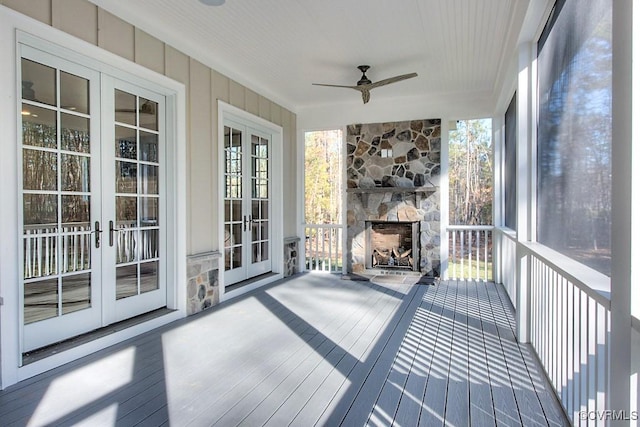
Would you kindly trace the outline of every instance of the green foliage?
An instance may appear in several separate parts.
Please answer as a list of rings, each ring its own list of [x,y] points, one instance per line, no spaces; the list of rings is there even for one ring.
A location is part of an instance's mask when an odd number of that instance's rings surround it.
[[[310,224],[334,224],[340,222],[342,204],[341,183],[342,179],[341,160],[342,131],[337,130],[333,131],[305,132],[305,223]]]
[[[472,260],[470,264],[467,260],[459,261],[457,262],[450,260],[448,266],[449,277],[452,278],[476,279],[481,280],[493,281],[493,266],[491,261],[486,262],[481,260],[479,261]]]
[[[449,221],[451,225],[492,225],[493,171],[492,160],[491,123],[489,119],[471,120],[460,121],[456,130],[450,132],[449,145],[449,196],[450,200]]]

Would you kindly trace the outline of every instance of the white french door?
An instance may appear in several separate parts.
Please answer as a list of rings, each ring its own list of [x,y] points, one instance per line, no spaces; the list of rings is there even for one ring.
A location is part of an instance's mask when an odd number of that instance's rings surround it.
[[[225,284],[229,285],[272,271],[271,240],[272,229],[271,210],[271,134],[265,131],[240,122],[226,119],[224,123],[224,226],[224,240]]]
[[[166,305],[166,286],[164,262],[161,256],[166,256],[166,230],[162,213],[166,211],[164,204],[165,123],[164,98],[157,94],[123,81],[112,79],[103,80],[103,93],[108,94],[105,102],[103,163],[106,164],[103,184],[105,217],[104,228],[109,249],[105,252],[106,264],[109,268],[105,271],[104,280],[109,293],[105,313],[105,320],[110,323],[132,317]]]
[[[27,46],[21,46],[20,74],[22,83],[21,104],[21,182],[22,268],[22,291],[23,351],[33,350],[166,305],[165,256],[163,217],[164,205],[164,97],[152,92]]]

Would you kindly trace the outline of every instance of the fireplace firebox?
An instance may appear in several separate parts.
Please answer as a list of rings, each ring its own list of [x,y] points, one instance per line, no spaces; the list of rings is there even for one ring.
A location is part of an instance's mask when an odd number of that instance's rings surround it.
[[[366,268],[417,271],[419,270],[420,255],[418,245],[419,222],[400,222],[378,221],[366,221],[365,251],[367,255],[366,260]]]

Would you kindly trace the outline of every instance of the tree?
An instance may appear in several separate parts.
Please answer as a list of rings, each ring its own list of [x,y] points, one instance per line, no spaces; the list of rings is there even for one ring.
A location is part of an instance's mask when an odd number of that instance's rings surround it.
[[[482,120],[466,120],[458,122],[458,128],[450,133],[449,152],[450,224],[475,225],[481,225],[492,224],[492,191],[493,169],[491,159],[492,148],[491,143],[491,125],[488,119]]]
[[[342,187],[341,150],[342,140],[341,131],[319,131],[317,132],[306,132],[305,137],[305,223],[310,224],[332,224],[339,223],[341,219],[342,199]]]

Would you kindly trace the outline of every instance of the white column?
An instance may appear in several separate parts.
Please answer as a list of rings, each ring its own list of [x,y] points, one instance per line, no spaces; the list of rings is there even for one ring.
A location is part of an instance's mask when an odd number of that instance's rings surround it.
[[[493,181],[493,223],[496,228],[504,226],[504,206],[506,189],[504,171],[504,155],[505,133],[505,126],[504,115],[497,116],[492,119],[492,138],[494,174]],[[494,228],[493,237],[493,277],[495,283],[503,283],[502,272],[503,259],[502,248],[502,234],[497,233]]]
[[[451,121],[444,116],[441,120],[441,158],[440,181],[433,184],[440,186],[440,234],[441,238],[440,253],[440,272],[441,276],[444,280],[448,280],[448,271],[449,241],[447,231],[447,227],[449,224],[449,206],[450,202],[449,197],[449,132],[455,129],[451,126],[456,121]]]
[[[518,245],[516,249],[516,334],[519,342],[525,343],[529,342],[530,324],[529,258],[524,252],[520,242],[528,242],[532,240],[532,218],[535,194],[532,190],[534,181],[532,181],[535,159],[532,155],[533,137],[532,131],[533,127],[532,114],[533,86],[534,76],[533,72],[534,44],[530,42],[525,42],[518,47],[518,70],[516,112],[517,123],[516,148],[516,160],[517,164],[516,173],[517,225],[516,229]]]
[[[633,165],[640,166],[635,160],[638,156],[638,146],[634,151],[632,143],[638,131],[638,89],[633,85],[634,63],[634,42],[638,37],[633,35],[633,21],[640,3],[636,0],[614,0],[613,5],[613,98],[612,161],[612,236],[611,294],[610,389],[608,397],[608,407],[613,410],[630,412],[630,384],[632,351],[631,342],[631,318],[632,284],[638,285],[639,274],[633,272],[634,259],[639,257],[634,253],[634,247],[638,249],[638,221],[634,219],[634,206],[640,202],[638,195],[640,184],[638,170],[634,174]],[[629,421],[612,421],[611,425],[629,425]],[[636,218],[640,210],[636,208]]]

